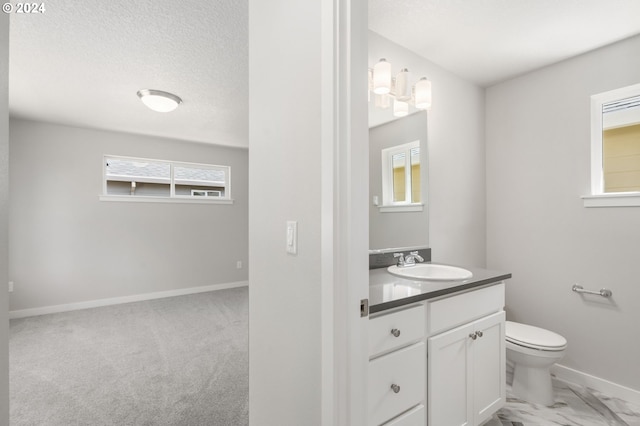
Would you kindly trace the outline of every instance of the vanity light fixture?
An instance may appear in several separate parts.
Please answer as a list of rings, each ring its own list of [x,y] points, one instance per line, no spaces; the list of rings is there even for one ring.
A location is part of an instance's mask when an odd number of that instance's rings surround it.
[[[151,109],[158,112],[169,112],[175,110],[182,102],[181,98],[171,93],[159,90],[143,89],[137,92],[138,96],[145,105]]]
[[[372,75],[373,81],[373,92],[378,95],[382,95],[390,93],[392,77],[391,76],[391,64],[383,58],[374,66]]]
[[[401,101],[396,98],[393,103],[393,112],[394,116],[398,117],[402,117],[408,115],[409,108],[409,104],[407,102]]]
[[[415,85],[415,98],[414,100],[416,108],[421,109],[427,109],[431,107],[432,100],[431,83],[426,77],[422,77]]]
[[[383,58],[371,69],[369,69],[369,91],[373,93],[374,97],[375,106],[381,108],[388,108],[391,104],[391,99],[393,99],[393,106],[394,116],[400,117],[408,114],[410,104],[414,106],[418,109],[425,110],[430,108],[432,100],[431,83],[426,77],[422,77],[413,87],[411,86],[410,73],[407,68],[402,68],[396,76],[392,78],[391,69],[391,64]]]

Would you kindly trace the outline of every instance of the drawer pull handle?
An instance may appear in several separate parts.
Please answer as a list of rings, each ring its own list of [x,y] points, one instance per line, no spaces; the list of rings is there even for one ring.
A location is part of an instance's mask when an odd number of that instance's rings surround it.
[[[395,328],[391,330],[391,334],[395,337],[399,337],[401,333],[399,329],[395,329]]]
[[[469,334],[469,336],[472,340],[476,340],[478,336],[477,337],[477,333],[473,333]]]
[[[396,394],[400,392],[400,386],[396,384],[392,384],[391,386],[391,390],[392,389],[395,394],[396,392]]]
[[[481,338],[482,336],[483,338],[483,333],[482,331],[478,331],[477,330],[476,335]]]

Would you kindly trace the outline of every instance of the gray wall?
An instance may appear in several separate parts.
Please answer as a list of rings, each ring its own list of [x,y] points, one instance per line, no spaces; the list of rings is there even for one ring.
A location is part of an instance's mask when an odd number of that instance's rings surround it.
[[[429,222],[428,217],[428,202],[427,119],[427,112],[418,112],[406,117],[373,127],[369,131],[369,186],[370,190],[369,205],[369,248],[374,249],[391,248],[428,245]],[[381,213],[378,206],[373,205],[372,196],[377,195],[382,206],[382,184],[381,151],[386,148],[411,142],[421,140],[421,180],[423,200],[427,200],[422,212],[389,212]]]
[[[320,2],[293,0],[249,1],[249,19],[251,27],[249,40],[250,88],[250,198],[252,206],[249,217],[251,262],[249,303],[250,359],[250,425],[319,425],[321,416],[321,250],[320,242],[321,228],[321,160],[320,91],[312,89],[319,87],[321,66],[320,59]],[[298,221],[298,255],[290,255],[285,252],[287,220]],[[270,81],[278,81],[293,71],[298,76],[287,80],[286,84],[264,84]],[[302,92],[306,100],[300,103]]]
[[[248,234],[248,154],[246,149],[223,148],[210,145],[12,119],[10,123],[11,166],[10,245],[10,277],[15,283],[15,291],[11,294],[10,309],[15,310],[247,280]],[[114,202],[98,201],[102,190],[102,159],[104,154],[227,165],[231,165],[233,205]],[[243,261],[243,269],[236,269],[236,260]]]
[[[415,79],[426,75],[433,83],[433,105],[428,114],[428,169],[429,245],[432,249],[432,259],[436,262],[441,262],[483,267],[485,263],[486,235],[485,194],[484,90],[402,47],[369,30],[369,66],[373,66],[380,58],[386,58],[394,68],[408,67]],[[370,124],[379,124],[384,120],[370,109]],[[392,114],[387,110],[381,110],[379,114]]]
[[[250,425],[364,425],[366,421],[366,390],[367,364],[366,337],[368,318],[360,318],[359,302],[368,296],[368,211],[368,143],[366,100],[366,2],[299,0],[249,0],[250,38],[249,42],[250,82],[250,255],[251,261],[249,302],[250,360]],[[289,220],[298,221],[298,254],[285,253],[286,233],[285,223]],[[288,76],[284,85],[264,83],[281,80],[284,75]]]
[[[640,79],[640,37],[635,37],[491,87],[487,91],[487,267],[513,272],[513,278],[507,285],[507,314],[510,319],[548,328],[566,336],[569,346],[563,365],[640,391],[640,344],[637,338],[640,321],[638,269],[640,250],[640,208],[584,208],[580,197],[590,192],[590,95],[637,83]],[[570,290],[576,282],[593,291],[608,286],[614,293],[611,301],[596,297],[581,297]]]
[[[8,183],[9,175],[9,123],[8,100],[9,24],[9,15],[2,13],[0,17],[0,424],[9,424],[9,400],[8,345],[8,293],[4,290],[8,279],[8,217],[9,187]]]

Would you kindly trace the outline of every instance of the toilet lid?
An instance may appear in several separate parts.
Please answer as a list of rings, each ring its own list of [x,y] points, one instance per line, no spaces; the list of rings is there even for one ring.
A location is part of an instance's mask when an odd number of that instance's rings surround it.
[[[567,344],[566,340],[563,336],[545,329],[510,321],[506,321],[506,325],[505,330],[506,340],[519,345],[527,347],[545,350],[561,350],[565,348]]]

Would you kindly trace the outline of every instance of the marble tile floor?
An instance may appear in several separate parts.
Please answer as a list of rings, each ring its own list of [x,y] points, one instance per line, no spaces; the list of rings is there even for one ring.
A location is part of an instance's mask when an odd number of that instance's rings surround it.
[[[507,384],[507,405],[483,426],[635,426],[640,426],[640,406],[632,404],[617,398],[609,397],[591,389],[565,382],[555,378],[553,382],[556,403],[550,407],[529,403],[514,397],[511,393],[511,386]]]

